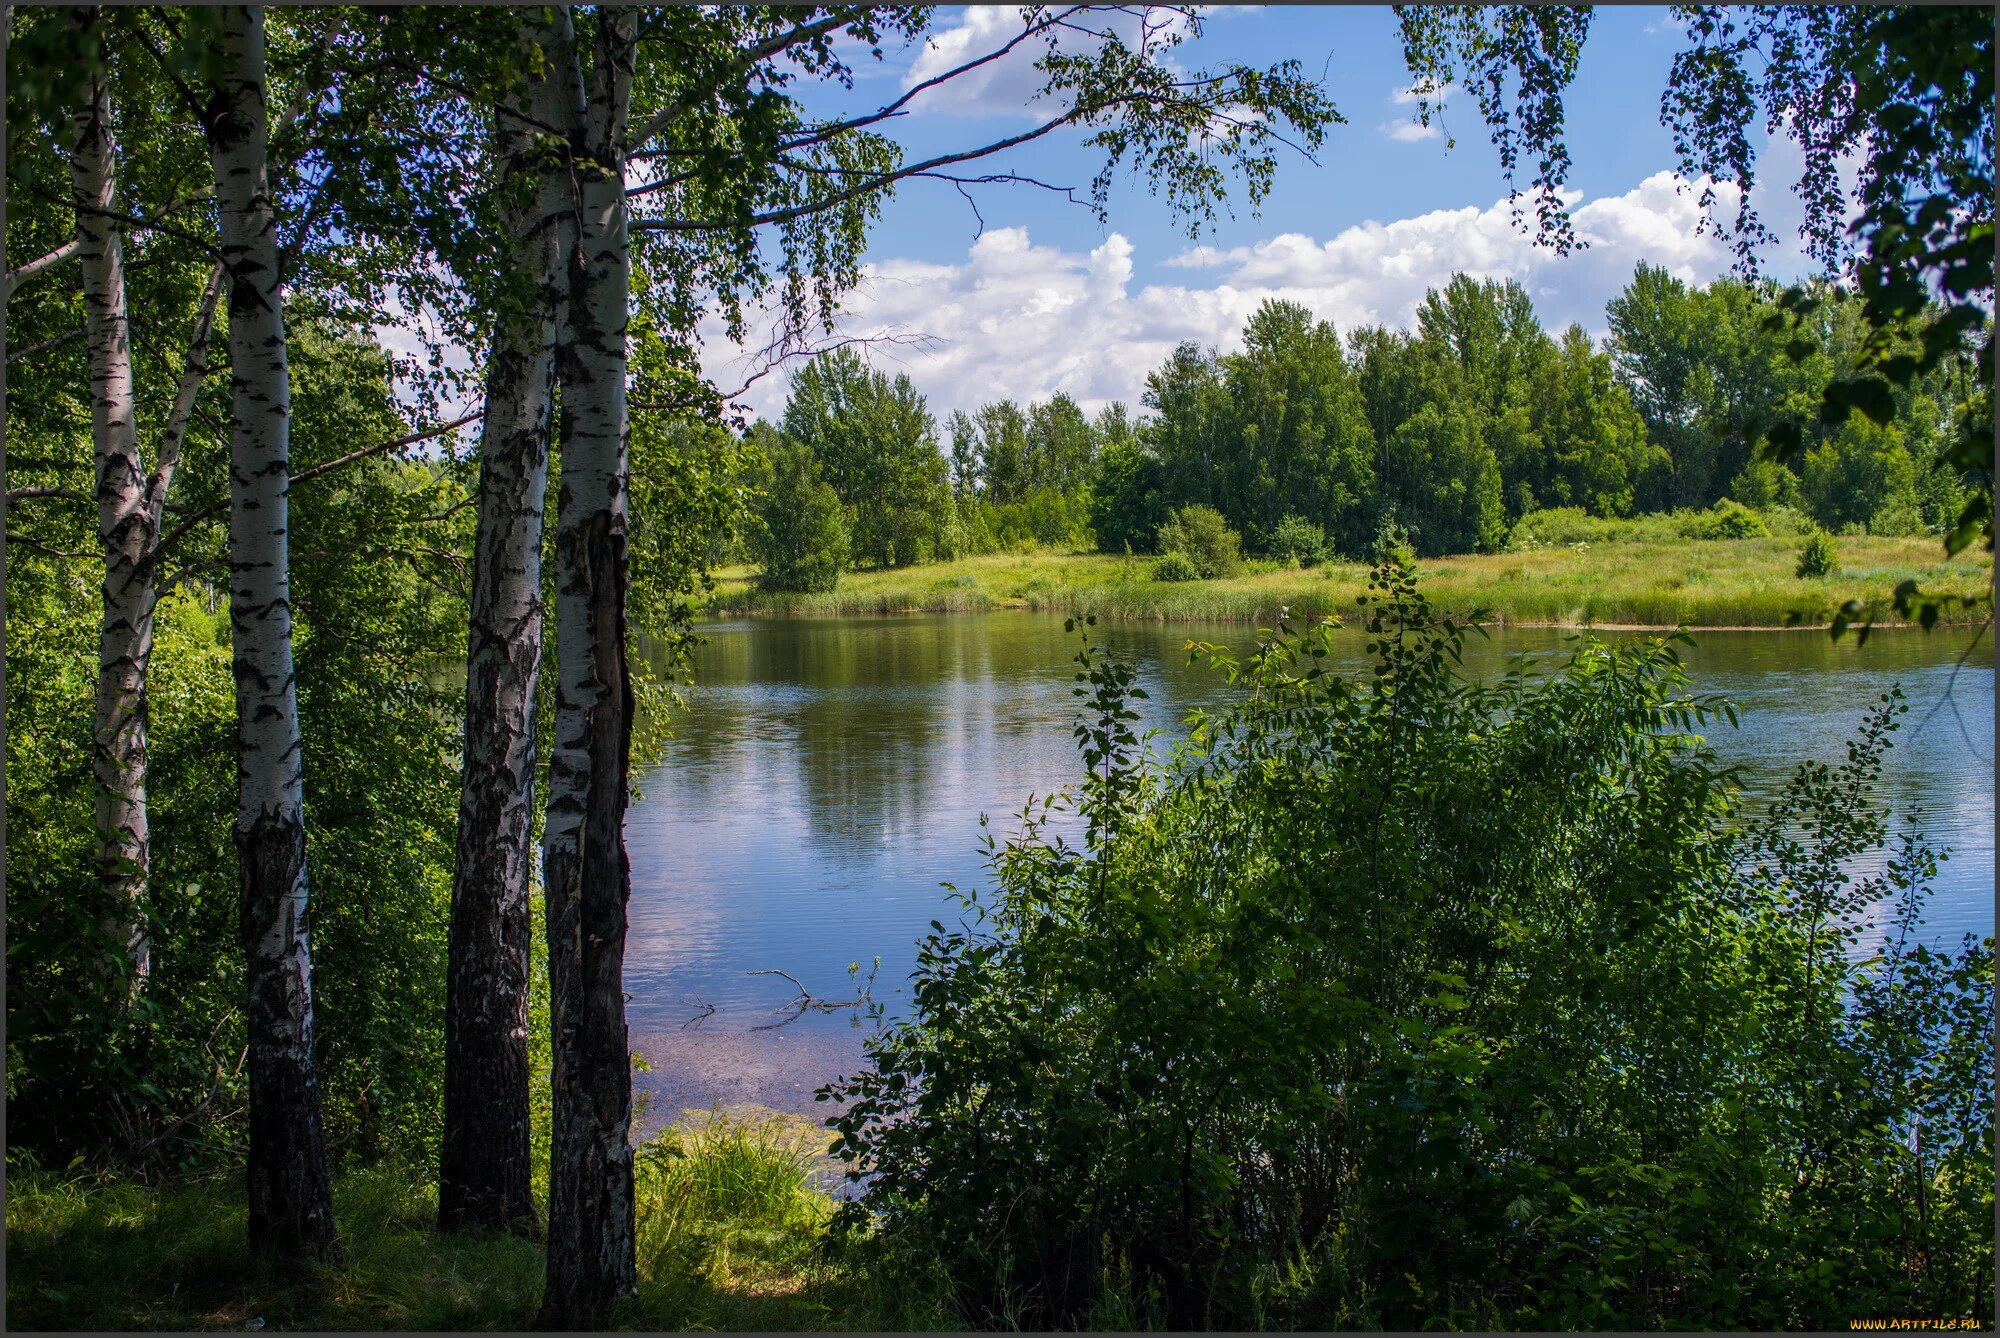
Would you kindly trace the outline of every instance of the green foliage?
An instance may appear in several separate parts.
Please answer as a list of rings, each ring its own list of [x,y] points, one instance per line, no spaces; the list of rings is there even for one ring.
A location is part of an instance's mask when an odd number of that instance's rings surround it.
[[[956,534],[947,465],[937,445],[934,421],[905,374],[892,378],[870,369],[852,349],[843,347],[807,362],[794,379],[782,422],[784,433],[811,452],[824,479],[847,513],[852,558],[890,568],[955,556]]]
[[[145,996],[128,1019],[109,1004],[98,968],[97,887],[92,864],[91,699],[101,566],[17,549],[9,561],[10,848],[8,1085],[17,1102],[9,1143],[63,1163],[80,1154],[154,1175],[204,1169],[235,1156],[244,1091],[241,948],[233,826],[235,746],[223,540],[218,528],[192,531],[174,569],[184,576],[159,610],[150,681],[151,922],[155,968]],[[460,685],[435,670],[463,652],[465,605],[457,554],[469,548],[473,515],[458,467],[376,458],[296,486],[291,497],[296,665],[301,715],[322,1092],[329,1147],[346,1160],[429,1153],[437,1135],[442,1009],[445,918],[457,807]],[[293,443],[301,469],[407,430],[390,398],[383,355],[370,343],[304,319],[291,328]],[[220,441],[193,439],[175,488],[190,511],[223,494],[228,480]],[[48,453],[88,452],[87,438],[43,435]]]
[[[1099,471],[1093,494],[1090,523],[1100,550],[1106,552],[1150,552],[1168,512],[1162,494],[1163,475],[1159,458],[1136,439],[1129,437],[1108,442],[1099,457]]]
[[[1273,533],[1269,548],[1270,556],[1287,566],[1309,567],[1324,561],[1333,555],[1324,530],[1311,522],[1289,514],[1281,520]]]
[[[1825,531],[1815,527],[1808,534],[1798,550],[1795,574],[1802,579],[1816,579],[1832,575],[1838,568],[1838,553],[1832,537]]]
[[[1181,550],[1169,550],[1160,556],[1152,565],[1153,580],[1173,583],[1193,581],[1202,579],[1202,573],[1192,558]]]
[[[1241,539],[1217,510],[1202,504],[1193,504],[1175,510],[1161,526],[1157,536],[1157,546],[1162,554],[1179,554],[1185,557],[1203,580],[1234,575],[1242,566]]]
[[[1194,647],[1244,692],[1238,704],[1196,718],[1190,742],[1162,763],[1134,735],[1134,670],[1088,646],[1079,656],[1081,785],[1023,814],[1019,833],[989,848],[994,884],[922,943],[909,1018],[870,1041],[871,1067],[827,1092],[851,1103],[832,1120],[887,1236],[940,1258],[969,1321],[1063,1328],[1123,1307],[1128,1328],[1831,1328],[1858,1314],[1992,1314],[1992,940],[1946,955],[1918,945],[1915,931],[1937,857],[1912,830],[1895,833],[1872,796],[1901,701],[1886,697],[1838,765],[1806,764],[1765,816],[1741,814],[1736,781],[1695,732],[1728,707],[1690,694],[1673,639],[1579,646],[1550,670],[1475,686],[1457,668],[1466,625],[1433,611],[1388,543],[1367,618],[1373,670],[1353,680],[1328,671],[1332,624],[1267,632],[1248,656]]]
[[[758,581],[764,589],[812,593],[833,591],[849,559],[849,535],[846,514],[832,487],[821,476],[818,462],[810,450],[768,427],[752,438],[766,453],[768,473],[756,505],[759,522],[754,545],[762,570]]]
[[[1864,328],[1848,360],[1812,379],[1814,417],[1822,430],[1837,430],[1859,412],[1878,424],[1889,424],[1908,388],[1973,350],[1976,368],[1946,454],[1972,485],[1974,494],[1946,536],[1951,553],[1978,538],[1992,543],[1993,45],[1993,15],[1977,8],[1894,7],[1840,11],[1776,5],[1738,15],[1693,9],[1684,18],[1698,47],[1678,57],[1663,116],[1675,130],[1685,173],[1749,182],[1756,153],[1746,127],[1755,116],[1783,126],[1804,151],[1802,234],[1815,258],[1830,269],[1851,265]],[[1769,328],[1781,332],[1811,324],[1825,306],[1825,295],[1808,287],[1787,290]],[[1740,199],[1736,226],[1739,257],[1750,267],[1757,245],[1769,239],[1747,192]],[[1808,449],[1801,413],[1771,431],[1768,448],[1783,459]],[[1853,145],[1867,145],[1852,196],[1834,165]],[[1759,52],[1752,75],[1744,56]]]
[[[1494,550],[1504,542],[1506,522],[1502,505],[1500,471],[1492,450],[1482,439],[1472,415],[1453,405],[1432,403],[1425,405],[1396,429],[1384,454],[1397,460],[1396,514],[1405,520],[1421,553],[1427,555]]]
[[[1807,510],[1820,525],[1836,530],[1853,523],[1873,533],[1904,534],[1916,532],[1920,525],[1916,485],[1917,464],[1905,446],[1902,432],[1895,425],[1883,426],[1852,418],[1822,444],[1808,452],[1802,461],[1801,493]]]
[[[1773,308],[1757,320],[1763,349],[1783,339],[1784,372],[1760,352],[1752,370],[1792,381],[1791,393],[1763,397],[1755,415],[1734,417],[1728,436],[1690,434],[1695,418],[1658,411],[1670,404],[1745,407],[1696,351],[1711,334],[1686,320],[1685,291],[1662,271],[1641,269],[1639,284],[1670,300],[1637,302],[1614,314],[1614,336],[1640,373],[1655,430],[1672,438],[1674,502],[1700,504],[1706,484],[1731,472],[1707,446],[1720,443],[1732,457],[1754,442],[1769,458],[1792,463],[1859,413],[1880,426],[1895,420],[1913,391],[1949,367],[1965,368],[1941,458],[1963,490],[1960,511],[1943,528],[1947,555],[1993,536],[1993,14],[1973,6],[1828,7],[1775,5],[1735,11],[1723,6],[1686,6],[1677,12],[1688,33],[1661,98],[1661,122],[1673,133],[1680,175],[1738,187],[1736,218],[1728,229],[1742,274],[1755,277],[1759,250],[1776,239],[1756,213],[1757,123],[1784,130],[1800,151],[1801,238],[1820,268],[1852,279],[1839,291],[1820,280],[1765,295]],[[1539,239],[1565,253],[1575,239],[1561,191],[1569,167],[1561,95],[1577,70],[1577,49],[1589,18],[1510,6],[1488,11],[1399,7],[1408,60],[1423,95],[1438,94],[1462,69],[1473,82],[1509,181],[1523,147],[1538,157]],[[1927,626],[1958,600],[1902,582],[1888,607]],[[1852,337],[1833,359],[1823,358],[1826,318],[1845,313]],[[1876,617],[1873,601],[1850,601],[1833,620],[1832,634]],[[1842,171],[1843,156],[1859,154],[1858,171]]]
[[[1779,507],[1798,509],[1801,503],[1798,478],[1790,469],[1771,460],[1759,457],[1749,462],[1729,483],[1726,495],[1757,511],[1766,511]]]
[[[1251,538],[1254,550],[1269,551],[1276,528],[1287,511],[1296,511],[1335,537],[1336,546],[1355,552],[1364,540],[1370,518],[1367,506],[1375,490],[1372,439],[1360,392],[1333,327],[1297,303],[1267,300],[1245,322],[1243,352],[1222,359],[1223,387],[1229,406],[1228,432],[1234,444],[1216,475],[1214,504]]]
[[[1736,540],[1768,537],[1771,531],[1757,512],[1726,497],[1717,502],[1707,517],[1700,533],[1693,537]]]

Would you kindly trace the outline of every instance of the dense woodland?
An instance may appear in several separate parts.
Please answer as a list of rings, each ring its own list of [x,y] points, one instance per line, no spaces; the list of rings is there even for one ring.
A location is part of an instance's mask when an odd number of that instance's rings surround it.
[[[48,1324],[242,1321],[228,1299],[290,1288],[290,1324],[407,1319],[368,1308],[384,1242],[502,1300],[423,1312],[440,1325],[677,1326],[698,1253],[687,1210],[729,1168],[671,1140],[638,1148],[623,976],[631,771],[654,753],[711,566],[748,549],[773,584],[813,589],[844,570],[1027,543],[1160,551],[1197,578],[1234,552],[1373,561],[1372,675],[1350,682],[1312,670],[1330,629],[1281,629],[1226,674],[1252,692],[1170,759],[1143,756],[1129,730],[1132,669],[1080,647],[1080,846],[1029,818],[993,855],[992,933],[926,943],[909,1016],[877,1038],[834,1123],[867,1191],[837,1219],[822,1195],[784,1222],[907,1308],[819,1314],[837,1327],[932,1324],[1820,1326],[1850,1315],[1992,1315],[1991,940],[1934,950],[1914,930],[1937,853],[1873,796],[1897,703],[1870,714],[1844,767],[1808,766],[1769,813],[1743,812],[1668,643],[1581,650],[1547,679],[1476,689],[1456,669],[1463,626],[1420,595],[1416,557],[1495,545],[1531,514],[1794,507],[1820,522],[1991,544],[1992,11],[1944,8],[1696,10],[1663,108],[1691,176],[1750,181],[1746,126],[1787,123],[1820,182],[1830,153],[1867,144],[1857,196],[1808,192],[1807,240],[1842,290],[1754,283],[1756,213],[1724,220],[1746,273],[1696,290],[1644,268],[1608,314],[1610,345],[1542,331],[1518,286],[1442,276],[1414,331],[1342,331],[1285,303],[1258,312],[1237,355],[1179,349],[1136,408],[992,404],[938,426],[911,386],[828,344],[885,196],[906,184],[1004,190],[1000,140],[918,156],[897,138],[909,92],[841,121],[812,117],[798,96],[938,23],[919,7],[14,7],[7,12],[5,636],[9,1265],[9,1311]],[[1193,230],[1335,147],[1336,108],[1299,64],[1205,63],[1195,11],[1035,6],[933,86],[1020,51],[1042,76],[1033,134],[1077,134],[1103,157],[1091,208],[1127,173]],[[1561,91],[1585,56],[1588,10],[1515,7],[1396,12],[1418,85],[1473,87],[1528,228],[1565,249]],[[697,327],[761,303],[785,317],[770,354],[797,367],[781,421],[745,426],[697,371]]]
[[[1979,382],[1969,346],[1896,391],[1886,424],[1855,416],[1834,427],[1813,416],[1821,386],[1852,361],[1864,334],[1860,298],[1827,285],[1813,290],[1823,305],[1803,330],[1783,325],[1780,285],[1728,277],[1695,287],[1644,263],[1605,312],[1611,335],[1601,348],[1578,326],[1551,336],[1519,283],[1457,276],[1426,294],[1413,332],[1366,325],[1345,335],[1295,302],[1267,301],[1244,326],[1241,352],[1225,355],[1186,344],[1149,374],[1139,416],[1118,402],[1089,417],[1065,394],[1027,406],[993,402],[939,424],[906,379],[873,370],[851,349],[821,357],[799,374],[780,423],[755,425],[746,484],[766,499],[736,552],[760,560],[765,585],[778,590],[827,590],[846,566],[900,566],[1036,545],[1141,553],[1168,551],[1161,528],[1189,506],[1217,512],[1250,554],[1297,562],[1363,557],[1385,523],[1403,527],[1423,555],[1500,550],[1527,514],[1568,507],[1606,519],[1669,511],[1715,512],[1710,527],[1725,537],[1765,532],[1738,512],[1785,508],[1832,532],[1943,535],[1959,522],[1971,481],[1950,454]],[[1779,422],[1800,424],[1805,448],[1782,462],[1756,448]],[[1930,309],[1903,336],[1912,348],[1942,312]]]

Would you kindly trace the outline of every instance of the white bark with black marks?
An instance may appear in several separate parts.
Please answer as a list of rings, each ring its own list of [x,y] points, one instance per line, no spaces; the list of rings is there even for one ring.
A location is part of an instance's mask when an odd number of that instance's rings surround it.
[[[292,648],[292,614],[288,559],[289,385],[276,221],[268,180],[263,10],[230,5],[220,13],[220,73],[211,91],[206,126],[215,171],[221,255],[228,272],[232,393],[230,556],[239,797],[235,835],[240,857],[241,925],[248,975],[249,1116],[248,1141],[249,1238],[253,1251],[284,1255],[329,1254],[335,1245],[316,1069],[300,736]]]
[[[636,26],[632,10],[604,6],[598,12],[585,131],[576,153],[580,229],[570,260],[571,328],[560,350],[562,480],[556,550],[558,704],[545,833],[544,874],[550,959],[554,1099],[547,1270],[541,1324],[556,1329],[604,1324],[615,1302],[636,1287],[630,1067],[622,979],[630,873],[623,837],[633,704],[625,647],[627,475],[627,324],[630,260],[624,165]]]
[[[71,166],[89,369],[98,538],[104,563],[93,723],[97,873],[103,898],[100,919],[106,951],[105,969],[127,1005],[143,990],[151,966],[146,900],[150,845],[146,790],[147,732],[146,675],[153,643],[155,586],[148,557],[154,533],[138,444],[130,335],[120,231],[109,214],[116,205],[116,151],[107,78],[102,66],[86,77],[73,122],[75,135]],[[104,20],[96,9],[76,10],[75,20],[87,33]]]
[[[531,882],[537,683],[543,636],[542,560],[558,331],[563,327],[575,214],[568,172],[541,127],[569,127],[582,122],[582,98],[570,11],[559,6],[521,11],[521,50],[546,57],[514,100],[496,113],[495,150],[503,182],[536,182],[506,217],[510,268],[525,282],[521,310],[508,303],[496,322],[486,381],[468,652],[464,757],[451,914],[445,1040],[444,1122],[440,1161],[440,1227],[535,1232],[537,1215],[531,1190],[528,1050]]]

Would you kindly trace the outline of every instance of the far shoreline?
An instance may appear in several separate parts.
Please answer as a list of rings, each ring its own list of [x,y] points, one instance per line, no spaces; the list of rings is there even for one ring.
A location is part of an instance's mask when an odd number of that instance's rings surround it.
[[[1874,630],[1920,627],[1888,610],[1889,597],[1900,581],[1915,580],[1924,592],[1980,601],[1977,606],[1948,611],[1935,628],[1979,627],[1991,616],[1993,580],[1992,556],[1982,553],[1946,559],[1936,538],[1839,537],[1839,570],[1828,578],[1797,577],[1795,541],[1778,538],[1599,544],[1420,559],[1421,590],[1442,611],[1479,610],[1481,626],[1633,633],[1710,632],[1826,632],[1842,604],[1857,599],[1879,606]],[[1332,615],[1353,626],[1364,611],[1355,601],[1367,591],[1368,566],[1354,561],[1291,569],[1253,561],[1239,576],[1203,581],[1154,581],[1151,557],[1042,551],[974,556],[936,564],[845,573],[833,592],[802,594],[758,591],[751,568],[725,568],[696,618],[706,621],[738,617],[870,617],[1027,611],[1126,621],[1268,623],[1283,609],[1300,621]]]

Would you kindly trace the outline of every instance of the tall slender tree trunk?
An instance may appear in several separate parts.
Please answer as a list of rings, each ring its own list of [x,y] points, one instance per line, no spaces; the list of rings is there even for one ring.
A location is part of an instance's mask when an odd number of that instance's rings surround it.
[[[239,794],[235,837],[240,859],[241,931],[247,959],[249,1108],[248,1151],[249,1240],[254,1251],[287,1255],[332,1253],[335,1241],[316,1071],[300,736],[296,702],[288,557],[289,385],[275,217],[268,184],[263,9],[229,5],[220,13],[220,72],[211,91],[206,127],[215,171],[221,253],[229,275],[230,352],[233,399],[230,533],[231,593]]]
[[[539,127],[572,127],[582,120],[582,98],[570,11],[559,7],[522,10],[521,49],[547,57],[521,93],[496,119],[495,148],[504,178],[517,186],[525,174],[540,183],[506,218],[512,270],[533,286],[531,299],[498,320],[487,375],[469,638],[464,758],[451,915],[445,1039],[444,1125],[440,1162],[440,1227],[535,1231],[537,1215],[531,1193],[528,1053],[530,917],[537,680],[543,633],[541,546],[550,451],[557,333],[563,324],[575,206],[566,171],[534,153]]]
[[[98,874],[104,898],[101,919],[107,952],[106,970],[127,1006],[143,990],[151,965],[145,905],[149,860],[149,832],[146,793],[147,733],[146,673],[153,642],[155,587],[149,555],[152,537],[146,478],[138,449],[132,363],[120,233],[109,213],[116,202],[116,165],[108,82],[101,65],[88,78],[74,121],[76,138],[71,164],[89,367],[99,544],[104,562],[93,736]],[[95,8],[76,11],[75,22],[88,31],[102,21]]]
[[[554,1111],[546,1285],[541,1324],[572,1329],[600,1324],[636,1283],[629,1051],[621,978],[630,872],[623,837],[633,700],[625,653],[627,470],[626,337],[630,258],[623,170],[635,32],[631,9],[599,8],[585,134],[577,147],[580,236],[570,258],[571,330],[560,351],[562,480],[557,541],[558,708],[545,833],[544,871],[552,1011]]]

